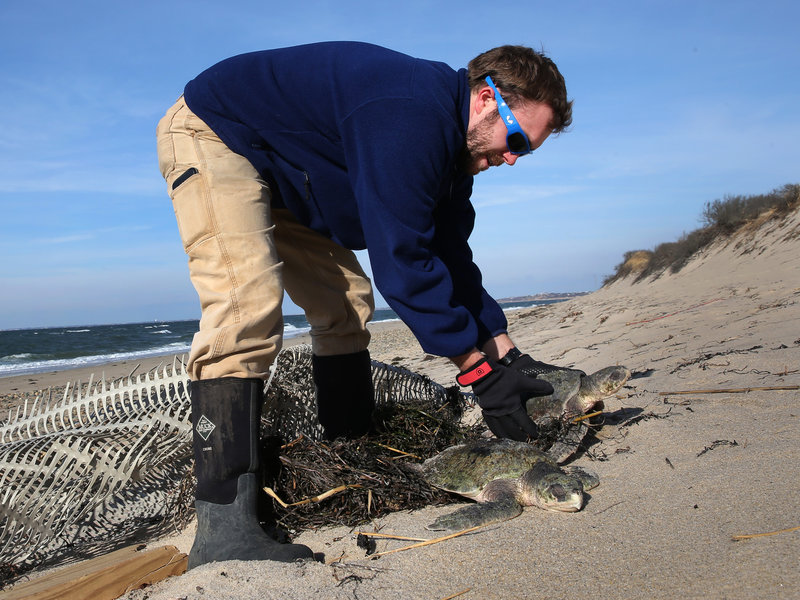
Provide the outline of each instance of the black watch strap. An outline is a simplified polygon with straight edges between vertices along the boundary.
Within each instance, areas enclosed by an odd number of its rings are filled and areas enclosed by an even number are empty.
[[[499,359],[498,363],[506,367],[510,365],[511,363],[522,355],[521,351],[516,347],[512,347],[506,354],[506,355]]]

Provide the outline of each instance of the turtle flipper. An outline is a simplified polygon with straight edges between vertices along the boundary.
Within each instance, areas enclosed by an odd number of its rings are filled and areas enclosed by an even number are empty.
[[[559,464],[566,461],[578,452],[589,429],[587,424],[583,421],[567,426],[562,429],[561,434],[545,452]]]
[[[511,519],[520,515],[523,509],[521,505],[513,498],[505,498],[497,501],[471,504],[463,507],[449,514],[438,517],[435,521],[425,528],[435,531],[459,531],[470,528]]]

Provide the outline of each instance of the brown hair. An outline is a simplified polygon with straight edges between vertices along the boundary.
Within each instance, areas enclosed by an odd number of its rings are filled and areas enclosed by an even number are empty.
[[[490,50],[479,55],[469,62],[468,67],[469,86],[472,91],[486,85],[485,78],[489,75],[511,108],[526,100],[547,104],[552,108],[554,115],[551,125],[552,133],[561,133],[572,123],[572,101],[567,99],[566,85],[564,79],[554,62],[543,54],[525,46],[505,45]]]

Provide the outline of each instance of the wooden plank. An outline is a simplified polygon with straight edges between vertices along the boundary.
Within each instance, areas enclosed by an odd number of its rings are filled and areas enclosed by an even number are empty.
[[[659,392],[659,395],[663,396],[674,395],[683,395],[727,393],[745,393],[755,391],[790,391],[800,389],[800,386],[796,385],[789,385],[785,386],[769,386],[753,387],[739,388],[717,389],[706,389],[688,390],[665,392]]]
[[[140,545],[126,548],[58,570],[28,582],[17,584],[10,591],[0,593],[0,600],[14,600],[18,599],[35,600],[113,600],[128,592],[162,580],[170,576],[185,573],[187,566],[187,555],[180,552],[173,546],[164,546],[147,551]]]

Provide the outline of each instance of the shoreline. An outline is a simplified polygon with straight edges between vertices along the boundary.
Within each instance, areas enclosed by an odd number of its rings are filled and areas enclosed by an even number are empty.
[[[131,374],[134,370],[138,373],[145,372],[157,367],[166,359],[188,355],[188,351],[182,352],[173,350],[140,357],[99,359],[91,364],[48,368],[44,367],[31,372],[7,373],[0,373],[0,408],[2,408],[2,397],[9,393],[28,394],[38,391],[42,391],[78,381],[86,382],[90,376],[100,377],[105,373],[107,378],[114,379]],[[589,291],[548,295],[539,295],[499,299],[499,303],[528,302],[534,301],[542,303],[525,306],[511,306],[503,308],[510,322],[514,313],[551,305],[587,295]],[[419,348],[416,339],[404,323],[398,317],[368,323],[368,329],[378,335],[393,330],[404,330],[404,342],[412,344],[412,348]],[[284,337],[283,343],[284,347],[311,343],[311,333],[307,331],[288,337]],[[382,353],[385,346],[393,346],[373,337],[369,349],[373,358]],[[419,352],[424,353],[420,347]]]
[[[33,400],[38,396],[47,394],[50,389],[57,399],[67,384],[86,383],[92,375],[96,381],[102,377],[111,380],[151,371],[166,363],[171,363],[173,357],[189,355],[171,352],[154,356],[113,361],[87,366],[64,369],[47,370],[34,373],[0,376],[0,420],[4,419],[8,410],[27,400]],[[392,347],[407,345],[409,341],[416,343],[415,339],[408,329],[400,320],[371,323],[367,326],[374,336],[369,348],[373,359],[382,360],[378,355],[385,356]],[[311,335],[307,332],[284,340],[284,347],[306,344],[311,344]],[[403,340],[394,343],[390,341],[399,337]]]

